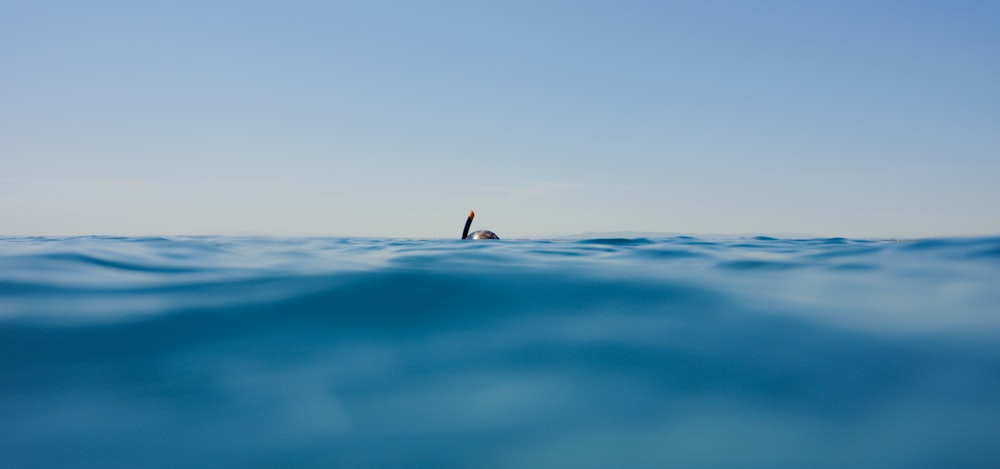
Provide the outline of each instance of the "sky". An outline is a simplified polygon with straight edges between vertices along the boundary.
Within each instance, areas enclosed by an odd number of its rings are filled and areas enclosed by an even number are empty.
[[[923,237],[1000,235],[1000,1],[692,1],[587,0],[483,1],[90,1],[4,0],[0,2],[0,235],[239,235],[458,238],[469,209],[476,209],[474,228],[494,230],[503,238],[615,231],[674,232],[692,234],[798,234],[859,237]]]

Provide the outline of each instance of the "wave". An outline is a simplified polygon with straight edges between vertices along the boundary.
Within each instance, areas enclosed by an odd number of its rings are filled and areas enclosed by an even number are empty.
[[[842,239],[692,238],[480,242],[319,238],[0,238],[0,451],[9,467],[68,466],[304,465],[389,466],[825,466],[990,467],[1000,462],[994,443],[999,425],[1000,329],[996,311],[999,237],[902,242]]]

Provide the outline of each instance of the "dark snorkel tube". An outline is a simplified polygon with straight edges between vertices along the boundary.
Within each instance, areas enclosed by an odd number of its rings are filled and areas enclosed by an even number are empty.
[[[467,239],[469,230],[475,215],[473,210],[470,210],[467,220],[464,227],[461,240]]]

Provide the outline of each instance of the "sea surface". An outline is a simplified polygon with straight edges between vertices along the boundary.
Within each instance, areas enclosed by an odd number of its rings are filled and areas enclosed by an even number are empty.
[[[316,238],[147,237],[0,238],[0,466],[7,468],[72,467],[446,467],[993,468],[1000,467],[1000,238],[935,239],[904,241],[849,239],[699,238],[681,236],[658,239],[513,240],[485,241]]]

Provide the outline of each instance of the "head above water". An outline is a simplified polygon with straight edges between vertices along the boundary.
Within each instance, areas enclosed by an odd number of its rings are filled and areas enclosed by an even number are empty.
[[[497,235],[491,231],[487,230],[479,230],[470,234],[469,230],[475,215],[474,211],[470,210],[462,235],[462,239],[500,239]]]

